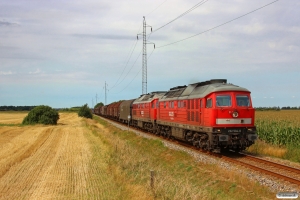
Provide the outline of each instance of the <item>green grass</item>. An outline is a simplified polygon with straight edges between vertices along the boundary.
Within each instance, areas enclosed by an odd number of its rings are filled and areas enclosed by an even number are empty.
[[[287,151],[283,158],[294,162],[299,162],[300,164],[300,150],[299,146],[294,147],[293,145],[289,145],[287,148]]]

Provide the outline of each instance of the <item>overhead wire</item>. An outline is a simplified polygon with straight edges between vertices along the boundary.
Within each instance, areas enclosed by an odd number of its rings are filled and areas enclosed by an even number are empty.
[[[154,12],[156,10],[163,4],[168,0],[166,0],[158,6],[156,8],[146,15],[147,16],[148,16]]]
[[[182,17],[186,15],[197,8],[202,5],[208,1],[210,0],[203,0],[201,1],[186,11],[180,15],[169,22],[158,28],[151,32],[151,34],[159,30],[173,22]]]
[[[133,49],[132,50],[128,60],[127,61],[125,66],[121,74],[116,82],[110,89],[111,89],[120,84],[124,79],[124,77],[121,82],[118,83],[118,82],[122,76],[124,72],[127,67],[128,64],[135,49],[138,41],[138,39],[135,44]]]
[[[214,27],[201,32],[196,34],[180,40],[164,45],[156,47],[156,48],[160,48],[175,44],[189,39],[202,34],[218,28],[234,21],[241,18],[246,16],[261,9],[266,7],[270,5],[275,3],[276,2],[280,0],[276,0],[272,2],[258,8],[247,13],[233,19],[221,24]]]
[[[142,52],[142,50],[141,50],[138,56],[133,64],[130,69],[120,83],[125,79],[135,64],[140,56]],[[111,93],[113,94],[117,94],[123,91],[124,89],[122,91],[115,93]],[[130,84],[132,82],[131,80]]]
[[[181,42],[197,36],[207,32],[218,28],[232,22],[248,15],[259,10],[272,4],[280,0],[276,0],[272,2],[258,8],[240,16],[221,24],[212,28],[208,29],[204,31],[188,37],[171,43],[164,45],[156,47],[156,48],[160,48],[164,47]],[[168,25],[173,22],[194,10],[195,9],[207,2],[209,0],[203,0],[192,7],[174,19],[155,30],[149,34],[148,38],[150,37],[152,33],[157,31]],[[126,89],[135,79],[141,71],[141,68],[138,72],[128,84],[120,91],[116,93],[112,93],[114,94],[116,94],[120,93]],[[132,66],[128,72],[122,80],[118,85],[125,79],[135,64],[137,60],[140,57],[142,50]],[[164,1],[163,3],[158,6],[158,7],[148,14],[148,15],[155,11],[157,9],[164,3],[167,1]],[[131,53],[129,58],[126,64],[126,67],[132,55],[133,50]],[[148,60],[151,56],[154,50],[155,49],[153,49],[148,58]],[[135,43],[134,50],[136,46],[136,44]],[[122,73],[122,75],[125,69],[125,67]],[[113,88],[116,84],[112,87]],[[121,74],[120,78],[122,76]],[[119,77],[118,81],[120,79]]]
[[[135,79],[139,73],[140,73],[142,68],[140,68],[140,70],[138,72],[128,84],[120,91],[116,93],[112,93],[114,94],[116,94],[120,93],[126,89]],[[149,56],[146,58],[149,60],[154,50],[155,49],[153,49]],[[141,54],[140,52],[139,57]]]
[[[123,78],[121,82],[118,83],[118,82],[122,76],[124,72],[127,67],[128,64],[135,49],[138,41],[138,39],[135,43],[135,44],[126,63],[125,67],[124,67],[122,72],[115,84],[109,89],[115,88],[114,87],[119,85],[125,78],[131,70],[132,68],[131,66],[131,68],[124,78]],[[148,14],[146,16],[151,14],[152,13],[165,3],[168,0],[166,0],[158,6]],[[140,32],[140,30],[142,26],[143,25],[141,25],[138,32]],[[139,54],[138,58],[140,56]]]
[[[128,64],[135,49],[138,41],[137,39],[132,50],[126,63],[125,67],[124,67],[122,72],[118,79],[115,83],[110,89],[111,89],[120,84],[119,82],[118,84],[118,82],[122,76],[124,72],[127,67]],[[142,26],[140,26],[139,31],[137,32],[139,32]]]
[[[202,0],[202,1],[198,3],[180,15],[166,24],[151,32],[148,37],[147,40],[148,40],[153,32],[157,31],[162,28],[175,21],[181,17],[185,15],[202,5],[208,1],[209,0]],[[132,82],[137,76],[140,73],[141,69],[140,69],[138,73],[136,75],[131,81],[128,85],[119,92],[117,93],[119,93],[125,90]],[[148,59],[148,61],[151,56],[154,50],[154,48],[147,59]],[[158,6],[155,10],[159,7],[164,3],[167,1],[164,1],[163,3]],[[151,14],[154,10],[152,12],[147,15]]]

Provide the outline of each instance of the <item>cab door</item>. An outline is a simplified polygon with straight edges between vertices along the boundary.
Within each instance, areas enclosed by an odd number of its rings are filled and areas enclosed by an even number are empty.
[[[150,116],[151,120],[157,120],[157,105],[158,99],[153,99],[155,100],[151,101],[150,108]]]
[[[203,112],[202,114],[204,102],[203,101],[205,100],[201,99],[200,98],[199,105],[199,125],[202,125],[203,119]]]

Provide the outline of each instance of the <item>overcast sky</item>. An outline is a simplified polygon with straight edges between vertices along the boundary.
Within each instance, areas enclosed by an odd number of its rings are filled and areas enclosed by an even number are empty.
[[[232,20],[272,2],[274,0],[211,0],[207,1],[191,0],[125,0],[121,1],[101,0],[70,1],[62,0],[0,0],[0,105],[48,105],[56,108],[78,106],[95,103],[97,93],[97,102],[105,102],[105,80],[107,84],[107,103],[122,99],[134,99],[142,93],[142,37],[136,39],[137,34],[142,32],[143,15],[147,23],[154,29],[148,40],[154,44],[147,44],[148,62],[148,82],[147,91],[165,91],[172,87],[224,77],[229,82],[246,88],[251,91],[254,106],[300,106],[300,0],[281,0],[236,20]],[[204,2],[201,6],[174,21],[170,22],[200,2]],[[199,35],[177,43],[170,44],[197,34]],[[152,31],[147,27],[147,34]],[[218,26],[230,21],[232,21],[222,26]]]

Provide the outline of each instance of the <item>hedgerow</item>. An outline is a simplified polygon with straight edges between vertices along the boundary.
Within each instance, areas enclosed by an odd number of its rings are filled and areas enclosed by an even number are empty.
[[[83,105],[79,110],[78,115],[79,117],[83,117],[92,119],[93,116],[91,110],[88,106],[87,104]]]

